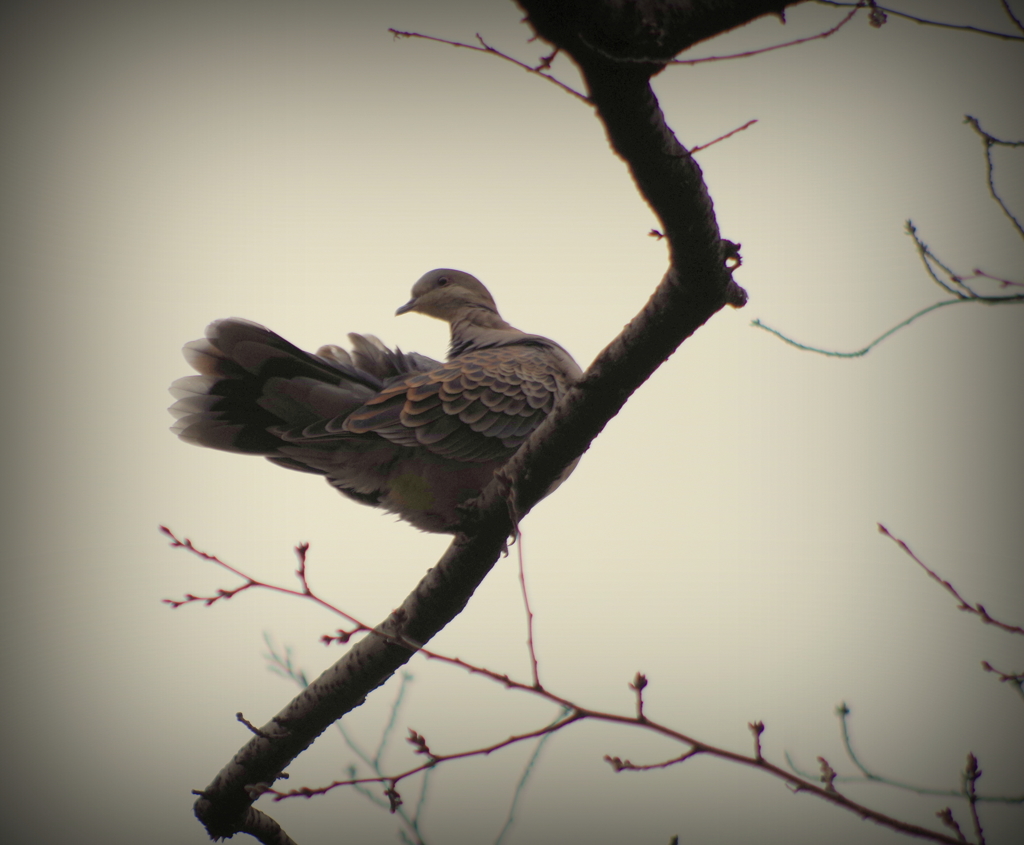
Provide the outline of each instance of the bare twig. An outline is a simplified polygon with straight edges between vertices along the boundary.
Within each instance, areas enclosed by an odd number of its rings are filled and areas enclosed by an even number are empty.
[[[702,749],[692,748],[678,757],[652,764],[635,764],[628,760],[624,760],[616,756],[605,755],[603,760],[611,765],[614,772],[629,771],[647,771],[668,768],[683,762],[701,753]]]
[[[822,770],[825,787],[796,776],[762,758],[743,755],[704,743],[649,719],[581,708],[550,692],[457,659],[434,654],[424,655],[497,680],[510,688],[540,696],[559,705],[571,708],[567,716],[543,728],[517,735],[481,748],[444,755],[430,750],[429,761],[391,776],[340,780],[316,788],[304,787],[290,791],[268,790],[267,794],[273,795],[275,801],[296,797],[310,797],[324,794],[337,788],[356,784],[383,783],[392,788],[406,778],[447,761],[489,754],[522,741],[553,733],[579,721],[592,720],[638,726],[691,746],[685,753],[669,760],[652,764],[637,764],[611,756],[604,757],[616,771],[644,771],[669,767],[699,755],[706,754],[757,768],[786,782],[793,792],[808,792],[891,829],[932,841],[957,845],[959,841],[940,833],[887,816],[849,799],[837,792],[826,777],[825,766]]]
[[[1024,286],[1020,283],[998,278],[976,269],[971,277],[963,276],[956,273],[939,259],[919,236],[913,222],[908,219],[906,229],[913,239],[926,271],[935,283],[948,292],[954,295],[954,299],[942,300],[920,310],[891,328],[860,349],[850,352],[828,350],[800,343],[758,319],[752,320],[751,325],[775,335],[788,344],[800,349],[832,357],[853,358],[864,356],[873,348],[896,332],[930,312],[946,306],[968,303],[980,303],[988,305],[1024,303],[1024,294],[986,295],[978,293],[966,282],[971,278],[986,278],[1000,282],[1000,287]],[[944,281],[935,270],[935,265],[942,269],[949,281]]]
[[[590,104],[588,97],[544,71],[549,69],[557,50],[549,55],[542,58],[536,66],[532,66],[513,57],[487,44],[478,32],[476,36],[479,42],[479,46],[414,32],[401,31],[393,28],[388,28],[395,38],[416,38],[445,44],[452,46],[490,54],[507,61],[525,70],[530,73],[543,78],[585,103]]]
[[[755,752],[755,759],[759,760],[763,760],[763,757],[761,743],[761,736],[765,728],[763,721],[758,721],[756,722],[748,723],[748,727],[751,731],[754,738]]]
[[[878,524],[879,531],[892,540],[934,580],[938,583],[959,602],[959,609],[975,614],[984,622],[998,627],[1007,632],[1024,635],[1024,628],[999,621],[991,616],[980,603],[973,605],[966,601],[950,583],[943,579],[926,565],[915,555],[904,541],[891,534],[882,524]]]
[[[845,750],[851,761],[860,770],[864,777],[869,780],[882,781],[884,779],[868,770],[860,761],[852,748],[847,719],[851,711],[844,701],[840,706],[836,708],[836,713],[840,716],[842,738]]]
[[[522,534],[520,529],[518,541],[518,574],[526,617],[527,627],[527,644],[534,686],[540,688],[539,667],[535,649],[533,624],[534,616],[530,605],[528,591],[525,576],[525,571]]]
[[[887,14],[906,19],[919,24],[970,32],[982,35],[1011,40],[1024,40],[1024,35],[1020,36],[1010,33],[998,32],[968,25],[948,23],[919,17],[883,6],[872,4],[876,8]],[[843,8],[844,7],[859,6],[863,3],[843,2],[837,2],[837,0],[816,0],[820,4]]]
[[[955,272],[938,258],[918,234],[917,228],[909,218],[905,224],[905,231],[912,237],[917,251],[927,272],[931,278],[938,286],[962,300],[968,300],[979,296],[971,287],[966,284],[966,279]],[[948,280],[944,281],[935,270],[936,266],[944,272]]]
[[[999,282],[1001,287],[1004,288],[1012,286],[1017,287],[1024,287],[1024,282],[1014,281],[1009,280],[989,274],[979,269],[975,268],[972,274],[972,278],[984,278]]]
[[[247,575],[214,555],[206,553],[196,548],[188,538],[179,540],[168,527],[161,525],[158,529],[170,539],[172,548],[181,548],[200,558],[214,563],[244,580],[243,586],[230,590],[219,589],[214,595],[205,597],[188,594],[181,600],[163,599],[163,603],[175,609],[190,603],[201,602],[208,606],[222,599],[228,599],[250,588],[262,588],[283,594],[307,598],[344,618],[356,626],[357,631],[368,631],[372,630],[336,607],[321,599],[312,592],[306,579],[305,562],[309,544],[301,543],[294,548],[299,560],[299,567],[296,572],[301,584],[301,591],[259,581]],[[346,634],[346,640],[353,632]]]
[[[969,115],[965,115],[964,122],[970,125],[982,139],[985,151],[987,170],[987,183],[991,195],[1022,237],[1024,237],[1024,228],[1019,220],[1011,211],[997,191],[994,181],[994,164],[992,158],[992,146],[1024,147],[1024,141],[1007,141],[999,139],[983,130],[978,119]]]
[[[267,736],[263,732],[244,717],[243,713],[239,712],[236,715],[236,719],[243,724],[255,735],[265,738]]]
[[[962,832],[958,824],[954,819],[951,808],[947,807],[942,810],[935,813],[939,817],[943,824],[954,831],[957,835],[958,841],[966,843],[968,841]]]
[[[762,329],[775,335],[788,344],[802,350],[816,353],[831,357],[846,358],[855,358],[864,356],[877,345],[900,329],[928,313],[941,307],[957,304],[971,300],[955,299],[936,303],[921,310],[891,328],[862,348],[851,352],[843,352],[832,350],[828,350],[803,344],[787,336],[778,330],[764,323],[759,319],[755,319],[751,322],[751,326]]]
[[[495,845],[500,845],[514,824],[516,811],[527,782],[544,747],[554,734],[548,733],[539,738],[533,752],[524,767],[515,789],[505,822],[495,841]],[[569,713],[563,708],[559,715],[552,721],[552,725],[559,723]]]
[[[858,3],[838,24],[827,30],[817,34],[766,47],[754,49],[740,53],[717,56],[712,56],[695,59],[673,59],[670,64],[693,65],[709,62],[720,61],[749,57],[829,37],[850,22],[864,3]]]
[[[919,255],[926,270],[935,283],[962,301],[978,301],[985,304],[1018,303],[1024,301],[1024,294],[995,295],[986,295],[979,293],[966,283],[973,278],[985,278],[1000,282],[1000,287],[1021,286],[1021,284],[990,275],[978,269],[974,270],[971,276],[964,276],[955,272],[947,265],[939,259],[919,235],[917,229],[911,220],[907,220],[905,230],[912,238]],[[934,267],[942,269],[948,281],[942,281]]]
[[[834,785],[837,775],[835,771],[823,756],[816,757],[820,767],[820,781],[825,784],[825,791],[832,793],[837,792]]]
[[[1009,4],[1008,0],[1001,0],[1001,4],[1006,14],[1017,28],[1024,34],[1024,23],[1014,13]]]
[[[997,669],[986,661],[982,661],[981,665],[986,672],[995,673],[999,678],[1000,682],[1005,682],[1009,683],[1016,688],[1019,694],[1024,698],[1024,673],[1005,673]]]
[[[977,845],[985,845],[985,839],[977,808],[978,798],[976,792],[976,782],[983,773],[978,766],[976,757],[972,753],[968,753],[966,766],[963,775],[964,790],[968,798],[971,815],[977,839]]]
[[[836,714],[840,717],[841,731],[844,748],[851,762],[857,767],[861,774],[852,776],[838,776],[834,779],[836,783],[862,783],[866,781],[912,792],[921,795],[929,795],[946,797],[967,798],[962,788],[938,789],[911,784],[880,775],[868,769],[853,750],[848,721],[851,711],[845,702],[836,708]],[[981,803],[1024,805],[1024,794],[1017,795],[977,795],[976,800]],[[795,773],[805,778],[813,778],[814,774],[799,768],[787,752],[785,756],[788,765]]]
[[[742,125],[724,134],[705,144],[695,146],[689,149],[686,154],[692,155],[724,140],[740,132],[745,130],[759,121],[755,118],[748,121]]]
[[[629,688],[635,692],[636,698],[636,704],[637,720],[641,722],[647,721],[644,712],[644,707],[643,690],[649,684],[646,676],[639,672],[637,672],[633,681],[629,684]]]
[[[860,349],[850,352],[841,352],[803,344],[756,318],[750,325],[773,334],[788,344],[802,350],[839,358],[855,358],[864,356],[874,347],[893,334],[926,314],[943,307],[968,302],[991,304],[1024,303],[1024,293],[998,296],[980,294],[967,283],[970,279],[985,278],[1000,282],[1000,287],[1022,287],[1024,283],[995,277],[976,268],[970,277],[958,274],[940,260],[918,235],[912,221],[908,220],[906,227],[913,240],[926,271],[935,283],[956,298],[938,302],[920,310],[891,328]],[[982,139],[985,148],[987,185],[991,196],[1020,235],[1024,238],[1024,227],[1005,202],[995,186],[992,146],[1024,147],[1024,141],[1008,141],[997,138],[983,129],[976,118],[968,115],[964,119]],[[909,18],[918,22],[983,32],[990,35],[994,33],[969,27],[928,21],[878,6],[871,2],[872,12],[881,11]],[[1020,28],[1020,23],[1004,1],[1004,7],[1015,24]],[[849,6],[854,4],[818,0],[836,6]],[[941,279],[936,267],[941,269],[949,281]],[[857,3],[851,15],[864,3]],[[1006,38],[1024,38],[1006,34]]]
[[[432,752],[423,737],[411,730],[408,741],[418,749],[416,753],[427,757],[426,762],[395,775],[338,780],[317,788],[303,787],[286,792],[275,790],[266,791],[277,801],[295,797],[311,797],[325,794],[338,788],[351,785],[376,783],[387,784],[392,792],[396,785],[408,777],[433,768],[441,763],[453,760],[487,755],[520,742],[553,733],[583,718],[582,713],[571,713],[563,719],[537,730],[513,736],[485,747],[445,755]],[[528,690],[533,688],[524,684],[521,688]]]
[[[526,683],[486,668],[420,648],[419,653],[426,657],[490,679],[510,689],[539,696],[559,706],[563,712],[557,719],[539,729],[511,736],[483,747],[445,754],[435,751],[421,734],[411,730],[408,740],[425,761],[396,774],[384,774],[379,768],[374,776],[340,779],[320,787],[302,787],[287,791],[275,789],[268,781],[247,786],[250,796],[271,795],[276,802],[287,798],[321,795],[341,787],[362,787],[375,784],[383,786],[386,805],[392,812],[403,813],[403,801],[397,787],[403,780],[449,761],[486,755],[528,740],[545,738],[577,722],[588,720],[629,725],[652,731],[689,747],[677,757],[654,763],[638,764],[609,755],[604,758],[617,771],[644,771],[674,766],[699,755],[708,755],[756,768],[784,781],[793,792],[807,792],[891,829],[936,842],[957,845],[961,840],[887,816],[845,797],[835,789],[836,774],[820,757],[821,772],[819,776],[806,778],[772,764],[764,757],[760,744],[763,722],[753,722],[749,726],[755,738],[755,752],[749,756],[711,745],[649,719],[644,713],[643,691],[649,681],[639,672],[629,685],[637,697],[636,713],[632,716],[587,709],[544,688],[535,678]],[[226,567],[253,585],[314,601],[320,606],[340,614],[366,631],[370,628],[309,591],[303,592],[279,588],[253,579],[233,567]],[[288,656],[275,658],[277,667],[296,680],[305,679],[305,674],[295,668]],[[219,565],[226,566],[214,555],[198,551],[188,543],[176,542],[177,546]],[[250,806],[247,812],[255,822],[277,824]],[[245,722],[261,738],[268,736],[265,731]],[[253,832],[243,825],[238,832]],[[986,800],[974,794],[975,803]],[[285,839],[260,841],[291,841]]]

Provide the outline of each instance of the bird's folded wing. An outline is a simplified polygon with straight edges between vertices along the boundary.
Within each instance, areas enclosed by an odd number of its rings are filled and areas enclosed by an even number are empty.
[[[527,342],[470,351],[428,372],[407,375],[395,380],[347,417],[343,426],[349,433],[375,433],[396,444],[423,447],[435,455],[457,461],[480,462],[510,457],[547,415],[567,386],[568,375],[549,344]]]

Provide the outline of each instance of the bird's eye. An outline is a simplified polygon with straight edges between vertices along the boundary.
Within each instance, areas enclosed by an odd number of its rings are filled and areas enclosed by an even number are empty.
[[[448,284],[449,280],[447,277],[441,277],[437,279],[437,286],[444,286]]]

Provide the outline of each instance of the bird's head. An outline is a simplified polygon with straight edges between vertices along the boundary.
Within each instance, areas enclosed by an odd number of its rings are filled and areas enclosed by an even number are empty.
[[[484,285],[472,275],[461,271],[450,269],[436,269],[427,273],[416,282],[412,289],[412,297],[408,302],[397,309],[396,315],[414,311],[443,320],[450,321],[464,313],[468,309],[483,309],[497,315],[497,309],[493,299]]]

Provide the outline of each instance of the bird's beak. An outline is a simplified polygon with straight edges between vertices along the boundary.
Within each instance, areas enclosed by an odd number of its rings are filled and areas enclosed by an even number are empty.
[[[395,313],[396,315],[400,315],[408,312],[414,309],[417,303],[417,298],[412,298],[408,302],[397,309]]]

